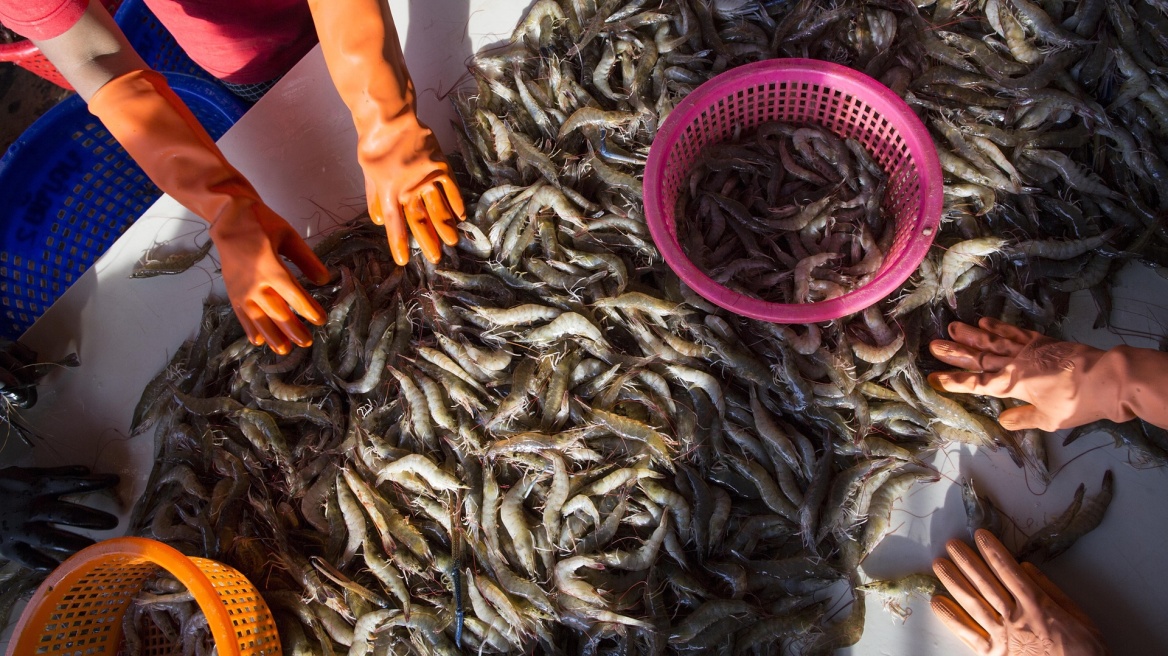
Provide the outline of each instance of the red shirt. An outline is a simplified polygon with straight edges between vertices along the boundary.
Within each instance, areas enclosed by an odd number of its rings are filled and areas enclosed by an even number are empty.
[[[267,81],[285,73],[317,43],[317,37],[306,0],[146,0],[146,4],[170,32],[192,60],[220,79],[237,84],[249,84]],[[26,38],[42,40],[58,36],[74,25],[88,6],[88,0],[0,0],[0,23]]]

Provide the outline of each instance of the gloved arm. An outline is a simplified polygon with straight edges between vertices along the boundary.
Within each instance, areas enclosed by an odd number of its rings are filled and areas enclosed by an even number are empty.
[[[293,313],[321,326],[326,314],[316,301],[301,287],[279,256],[288,257],[311,281],[321,284],[328,281],[328,271],[296,231],[283,219],[265,205],[247,180],[228,163],[205,131],[157,71],[133,71],[108,82],[90,100],[89,107],[160,188],[211,224],[210,235],[218,250],[225,286],[234,310],[250,340],[257,345],[266,343],[280,354],[289,352],[289,341],[301,346],[311,345],[311,335]]]
[[[1043,654],[1049,656],[1104,656],[1108,653],[1099,631],[1082,610],[1031,563],[1018,563],[992,533],[980,528],[974,535],[980,556],[962,541],[954,540],[945,545],[950,559],[938,558],[932,568],[953,598],[937,595],[932,598],[931,607],[939,619],[979,656],[1018,656],[1024,654]]]
[[[1002,427],[1013,430],[1037,428],[1049,431],[1075,427],[1105,418],[1119,423],[1137,418],[1168,429],[1168,353],[1122,346],[1105,351],[1082,344],[1058,341],[987,317],[980,320],[978,328],[956,321],[948,326],[953,341],[935,340],[929,345],[932,354],[945,363],[968,370],[931,374],[928,381],[936,388],[951,392],[983,394],[1000,398],[1014,398],[1031,404],[1005,410],[999,418]]]
[[[386,0],[308,0],[325,61],[336,88],[352,114],[358,137],[358,160],[365,175],[366,194],[371,220],[385,226],[394,261],[403,266],[409,261],[407,226],[427,259],[437,264],[442,254],[440,241],[452,246],[459,240],[455,223],[465,219],[465,206],[433,132],[417,118],[415,93]]]
[[[110,474],[102,475],[92,474],[83,466],[50,468],[8,467],[0,470],[0,492],[5,500],[0,506],[0,558],[17,561],[30,568],[46,570],[54,568],[64,559],[76,551],[92,544],[93,539],[58,528],[54,524],[107,531],[117,526],[118,519],[109,513],[78,504],[60,500],[60,496],[105,489],[118,484],[119,476]]]
[[[226,161],[216,145],[159,73],[146,69],[98,1],[92,3],[77,24],[60,36],[35,43],[89,102],[90,109],[158,187],[211,224],[210,234],[218,250],[226,290],[236,314],[250,340],[257,345],[267,342],[278,353],[287,353],[292,342],[305,347],[311,343],[311,335],[294,313],[320,326],[326,318],[318,303],[301,287],[279,256],[290,258],[312,282],[327,282],[327,270],[296,231],[263,203],[250,183]]]

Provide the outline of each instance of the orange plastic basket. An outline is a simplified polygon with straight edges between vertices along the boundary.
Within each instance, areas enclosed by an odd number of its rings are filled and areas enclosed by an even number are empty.
[[[55,569],[37,590],[19,619],[7,652],[7,656],[51,654],[84,655],[117,655],[122,645],[122,617],[145,583],[163,569],[187,586],[206,617],[220,656],[278,656],[283,653],[273,616],[255,586],[235,569],[212,560],[187,556],[162,543],[144,538],[128,537],[103,541],[78,552]],[[180,646],[167,644],[159,634],[142,636],[147,656],[167,656],[181,652]]]

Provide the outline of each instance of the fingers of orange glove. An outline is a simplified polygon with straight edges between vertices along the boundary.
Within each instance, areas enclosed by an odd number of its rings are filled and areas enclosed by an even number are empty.
[[[1007,590],[978,554],[963,541],[953,540],[948,543],[946,548],[952,562],[958,567],[980,597],[985,600],[998,615],[1005,617],[1010,616],[1016,606],[1015,601]]]
[[[247,315],[241,307],[233,306],[233,310],[243,329],[250,343],[256,346],[263,346],[265,341],[255,324]]]
[[[1005,410],[999,416],[998,421],[1000,425],[1008,430],[1022,430],[1036,428],[1047,431],[1053,431],[1063,428],[1070,428],[1074,426],[1063,426],[1043,412],[1036,405],[1024,405]]]
[[[244,310],[257,332],[262,338],[262,342],[252,342],[258,345],[265,343],[275,352],[282,355],[287,354],[290,350],[290,343],[283,331],[272,320],[254,301],[250,300],[245,303]]]
[[[456,219],[447,203],[446,199],[436,182],[422,190],[422,197],[430,222],[439,238],[448,245],[456,245],[458,241],[458,234],[455,224]]]
[[[269,280],[273,297],[271,303],[277,307],[284,306],[289,307],[306,320],[315,325],[323,325],[326,318],[325,312],[318,302],[310,295],[291,277],[287,276],[281,279]],[[325,277],[329,276],[325,270]],[[281,303],[276,303],[277,298]],[[274,317],[277,315],[269,314]]]
[[[932,596],[930,608],[942,623],[973,651],[978,654],[983,654],[989,651],[991,647],[991,642],[987,633],[977,625],[969,615],[953,600],[940,595]]]
[[[1020,567],[1017,561],[999,540],[990,532],[984,529],[979,529],[975,532],[974,540],[984,562],[1018,604],[1024,608],[1027,613],[1035,613],[1035,616],[1041,616],[1042,612],[1039,601],[1039,589]]]
[[[951,322],[948,327],[948,332],[954,341],[977,350],[999,355],[1012,357],[1017,355],[1029,340],[1020,343],[1010,339],[1004,339],[1000,336],[961,322]]]
[[[299,320],[294,317],[289,319],[280,321],[273,321],[278,328],[294,343],[301,347],[308,347],[312,345],[312,339],[311,334]]]
[[[1098,632],[1091,618],[1060,588],[1032,563],[1024,562],[1019,566],[1040,590],[1058,605],[1066,611],[1082,624],[1093,631]]]
[[[264,314],[266,318],[275,328],[279,330],[285,341],[289,340],[301,346],[311,346],[311,335],[304,326],[294,314],[283,296],[274,289],[268,288],[255,295],[253,301]],[[257,325],[262,325],[258,320]]]
[[[465,204],[458,187],[454,180],[448,175],[441,175],[435,181],[436,184],[440,185],[442,189],[447,202],[457,220],[463,222],[466,218]]]
[[[955,332],[962,328],[974,328],[966,323],[959,321],[951,321],[947,326],[947,331],[950,336],[954,337]]]
[[[977,625],[987,629],[1001,625],[1000,617],[968,580],[957,566],[950,560],[943,558],[937,558],[933,563],[934,572],[953,598]]]
[[[405,211],[405,215],[411,232],[418,244],[424,256],[432,263],[438,263],[441,258],[441,245],[437,235],[428,217],[426,205],[421,197],[411,199]]]
[[[405,217],[403,216],[400,205],[395,201],[389,201],[385,199],[380,199],[380,207],[392,256],[398,266],[406,266],[409,262],[409,239]]]
[[[369,214],[372,222],[377,225],[385,225],[385,216],[381,198],[377,192],[377,188],[370,177],[366,174],[365,179],[366,196]]]
[[[312,324],[320,326],[325,324],[326,315],[322,307],[314,298],[293,282],[294,288],[282,291],[282,295],[295,312]]]
[[[1037,332],[1023,329],[990,317],[982,317],[978,323],[979,327],[989,333],[1023,344],[1027,343],[1043,335]]]
[[[928,378],[930,385],[936,389],[956,393],[967,393],[988,395],[1000,398],[1008,397],[1012,384],[1011,378],[1008,374],[1000,372],[982,373],[974,373],[957,371],[930,374]]]
[[[967,346],[961,343],[943,340],[933,340],[929,345],[930,352],[939,360],[953,366],[974,371],[998,371],[1009,363],[1013,359]]]
[[[304,276],[317,285],[322,285],[328,283],[329,275],[327,268],[320,260],[312,249],[299,234],[293,233],[280,244],[279,250],[280,254],[289,259],[302,272]]]

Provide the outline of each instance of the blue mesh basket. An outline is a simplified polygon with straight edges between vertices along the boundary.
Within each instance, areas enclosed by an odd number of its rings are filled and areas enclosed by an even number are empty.
[[[0,197],[6,200],[0,219],[3,246],[0,252],[0,336],[15,340],[162,194],[87,108],[76,94],[52,108],[19,137],[0,160]],[[244,104],[220,86],[187,75],[171,73],[165,74],[172,88],[216,140],[246,112]]]
[[[123,0],[113,17],[130,43],[150,68],[162,72],[176,72],[194,76],[217,83],[217,79],[193,61],[178,44],[172,35],[149,9],[142,0]]]

